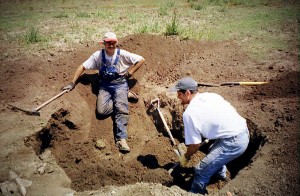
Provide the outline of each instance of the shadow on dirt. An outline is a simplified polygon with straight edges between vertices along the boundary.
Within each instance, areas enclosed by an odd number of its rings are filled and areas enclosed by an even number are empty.
[[[47,149],[51,147],[53,147],[55,140],[59,139],[62,140],[67,140],[72,136],[70,136],[75,130],[76,132],[77,127],[74,123],[68,120],[67,118],[69,114],[69,111],[63,109],[59,109],[58,111],[51,115],[51,119],[48,122],[48,123],[42,130],[31,136],[26,138],[25,139],[24,141],[26,146],[32,146],[34,149],[37,155],[41,154]],[[69,131],[67,134],[66,131],[67,128]]]
[[[235,178],[239,171],[240,171],[246,167],[250,164],[256,159],[259,154],[259,152],[268,140],[267,137],[260,132],[256,124],[255,124],[249,119],[247,119],[247,122],[250,134],[250,140],[247,148],[243,155],[234,160],[227,165],[227,167],[231,175],[231,179]]]
[[[137,157],[137,160],[140,161],[143,166],[150,169],[154,169],[161,168],[161,166],[159,164],[157,158],[153,155],[149,154],[147,155],[143,155],[143,156],[141,155]]]
[[[254,88],[248,93],[243,96],[248,99],[250,99],[248,98],[255,99],[268,99],[275,98],[294,97],[298,97],[300,93],[299,88],[299,79],[300,73],[298,72],[289,72],[287,73],[283,73],[282,75],[278,75],[274,78],[271,78],[269,83],[265,85],[257,86]]]

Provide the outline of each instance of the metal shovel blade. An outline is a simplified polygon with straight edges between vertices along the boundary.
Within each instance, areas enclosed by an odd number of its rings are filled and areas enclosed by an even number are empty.
[[[33,115],[40,116],[40,112],[33,110],[32,111],[23,109],[9,104],[9,106],[10,106],[12,110],[18,110],[24,112],[29,115]]]

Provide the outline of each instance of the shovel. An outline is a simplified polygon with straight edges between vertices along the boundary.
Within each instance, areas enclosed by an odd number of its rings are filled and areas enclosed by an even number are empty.
[[[252,86],[266,84],[269,82],[225,82],[220,84],[206,83],[197,83],[199,88],[201,86],[209,87],[213,87],[228,86],[238,86],[236,85],[245,86]]]
[[[222,86],[234,86],[238,85],[243,86],[252,86],[266,84],[269,82],[226,82],[219,85]]]
[[[61,92],[55,96],[50,99],[39,106],[31,110],[27,110],[14,106],[10,105],[10,104],[8,105],[12,107],[10,108],[14,110],[19,110],[24,112],[29,115],[33,115],[40,116],[40,112],[39,111],[40,109],[48,104],[54,100],[61,96],[65,93],[69,91],[70,90],[65,90]]]
[[[176,143],[167,124],[165,119],[161,111],[160,110],[160,105],[159,98],[155,98],[157,99],[153,99],[151,102],[151,105],[155,108],[156,108],[164,125],[167,132],[172,142],[173,146],[176,146]],[[157,106],[153,105],[156,103],[157,103]]]
[[[174,170],[176,168],[181,164],[179,163],[175,163],[172,168],[169,169],[168,172],[170,174],[171,176],[171,174]],[[177,157],[184,156],[184,153],[183,152],[179,153],[178,150],[175,149],[174,151],[177,156]],[[209,141],[209,139],[207,139],[201,143],[199,147],[199,148],[203,146],[203,145],[208,143]]]

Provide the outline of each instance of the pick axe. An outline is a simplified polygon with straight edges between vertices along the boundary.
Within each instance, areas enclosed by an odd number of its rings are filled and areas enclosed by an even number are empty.
[[[14,106],[13,106],[9,104],[7,105],[11,106],[11,109],[15,110],[19,110],[24,112],[29,115],[35,115],[40,116],[40,114],[39,110],[43,107],[50,103],[51,102],[64,94],[64,93],[69,92],[69,90],[65,90],[61,92],[47,101],[43,103],[39,106],[31,110],[27,110]]]

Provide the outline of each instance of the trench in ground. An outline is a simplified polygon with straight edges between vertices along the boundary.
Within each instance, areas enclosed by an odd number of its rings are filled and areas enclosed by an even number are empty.
[[[114,146],[108,151],[99,152],[95,148],[95,140],[85,141],[78,141],[73,139],[77,134],[80,129],[74,123],[69,120],[70,113],[62,108],[52,115],[46,126],[41,130],[33,135],[26,138],[25,141],[26,146],[32,147],[38,155],[42,154],[45,150],[50,149],[55,158],[57,163],[66,173],[71,180],[71,188],[77,191],[93,190],[97,190],[104,186],[111,185],[121,186],[138,182],[147,182],[160,183],[168,187],[176,185],[185,190],[189,190],[192,181],[193,171],[193,167],[182,168],[178,166],[171,175],[167,172],[174,164],[174,159],[167,160],[169,163],[163,165],[159,164],[155,154],[150,152],[163,153],[167,151],[151,149],[150,151],[144,150],[138,155],[133,155],[131,159],[125,157],[130,155],[121,155],[118,151],[112,150]],[[265,136],[261,134],[257,127],[252,121],[248,119],[248,123],[250,134],[250,143],[245,153],[240,157],[227,165],[230,179],[235,178],[240,170],[246,167],[256,159],[256,154],[265,143],[267,141]],[[217,191],[223,187],[227,183],[212,179],[207,189],[211,193]],[[200,154],[206,154],[208,145],[201,148]],[[148,142],[143,148],[156,148]],[[155,126],[159,126],[159,121]],[[175,139],[179,139],[175,134]],[[110,146],[105,147],[110,149]]]

